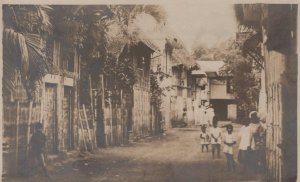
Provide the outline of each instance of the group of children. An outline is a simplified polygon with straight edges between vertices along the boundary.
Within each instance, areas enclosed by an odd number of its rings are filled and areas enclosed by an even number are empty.
[[[253,112],[249,114],[249,119],[244,120],[244,126],[241,127],[238,135],[240,138],[239,147],[238,160],[241,165],[242,170],[241,172],[247,173],[252,170],[262,169],[265,164],[265,150],[264,152],[266,127],[260,122],[257,116],[257,112]],[[229,124],[218,128],[218,121],[215,116],[213,119],[213,124],[207,132],[207,126],[202,124],[201,128],[200,139],[203,153],[205,148],[207,152],[210,144],[212,153],[213,160],[217,156],[219,159],[220,155],[221,145],[223,145],[223,151],[227,160],[228,170],[231,171],[235,170],[234,151],[234,147],[237,143],[237,139],[233,131],[233,125]],[[226,128],[226,132],[222,132],[222,128]]]
[[[202,148],[203,153],[205,148],[208,153],[208,146],[211,145],[212,156],[214,160],[216,158],[214,157],[220,158],[221,145],[224,144],[223,149],[223,151],[225,155],[227,160],[228,170],[230,171],[235,170],[235,163],[233,155],[233,146],[237,143],[235,135],[233,133],[233,126],[230,124],[226,125],[226,131],[224,134],[219,126],[218,128],[218,121],[215,116],[212,123],[212,127],[209,128],[209,131],[206,130],[207,128],[206,124],[201,126],[200,140]]]

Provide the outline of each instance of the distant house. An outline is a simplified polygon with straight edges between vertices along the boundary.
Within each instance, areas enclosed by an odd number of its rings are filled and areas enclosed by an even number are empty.
[[[171,120],[174,123],[182,121],[189,125],[193,125],[194,122],[193,105],[194,96],[192,90],[192,86],[193,84],[191,75],[190,68],[193,63],[193,61],[190,57],[186,49],[182,48],[180,49],[174,49],[172,53],[172,77],[173,81],[172,83],[173,87],[171,103],[171,111],[172,115]]]
[[[150,135],[156,132],[152,118],[151,102],[150,77],[150,66],[152,55],[157,49],[150,41],[140,34],[133,42],[129,41],[126,43],[120,53],[118,60],[121,62],[127,60],[133,69],[135,79],[135,83],[130,87],[122,87],[120,82],[106,76],[104,76],[104,89],[111,93],[107,98],[103,106],[104,112],[102,113],[103,117],[103,122],[101,119],[98,121],[99,131],[97,139],[100,140],[103,136],[104,140],[104,145],[118,145],[126,143],[131,139]],[[100,125],[104,125],[102,130]],[[103,131],[103,135],[100,133]]]
[[[202,104],[206,102],[210,103],[214,109],[215,115],[219,117],[219,119],[224,120],[230,119],[231,120],[235,120],[237,116],[237,106],[232,91],[231,79],[230,76],[222,76],[218,73],[224,64],[224,61],[197,61],[197,65],[201,69],[197,72],[201,71],[205,73],[206,77],[204,76],[198,79],[197,83],[201,87],[197,93],[198,97],[198,101]],[[196,73],[194,71],[194,76]]]
[[[158,52],[155,52],[153,56],[153,60],[151,63],[151,68],[157,75],[160,88],[164,91],[161,100],[162,101],[160,110],[161,114],[161,120],[164,121],[165,129],[168,129],[172,127],[172,123],[179,121],[183,121],[184,119],[188,122],[193,119],[192,116],[192,105],[191,90],[189,87],[190,83],[189,76],[189,67],[190,61],[189,55],[187,51],[184,47],[182,41],[177,38],[170,30],[166,30],[165,27],[159,27],[159,30],[152,34],[152,38],[155,43],[159,48]]]

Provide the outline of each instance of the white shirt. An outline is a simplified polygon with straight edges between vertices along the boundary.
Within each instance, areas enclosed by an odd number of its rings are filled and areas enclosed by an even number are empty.
[[[210,129],[211,136],[215,136],[213,137],[215,138],[211,137],[211,144],[221,144],[222,140],[221,139],[221,135],[222,131],[221,128],[217,127],[216,128],[212,127]],[[218,139],[217,140],[216,142],[214,138]]]
[[[209,144],[209,141],[210,137],[208,133],[206,132],[207,133],[203,133],[201,130],[200,136],[200,140],[201,144]],[[205,139],[202,138],[203,136],[204,138]]]
[[[258,130],[260,125],[259,123],[255,124],[254,123],[250,123],[249,127],[251,128],[251,134],[253,138],[253,142],[251,144],[251,149],[253,150],[257,150],[257,147],[253,136],[259,132]]]
[[[203,115],[204,115],[202,107],[201,107],[197,109],[196,112],[196,122],[198,125],[202,124],[203,119]]]
[[[212,124],[212,121],[215,115],[214,113],[214,109],[213,108],[210,108],[206,109],[207,114],[206,112],[206,119],[209,124]]]
[[[227,131],[224,133],[224,142],[228,143],[232,143],[236,141],[236,138],[234,134],[233,133],[229,134]],[[233,154],[233,146],[229,146],[225,144],[224,143],[223,151],[224,153]]]
[[[251,128],[250,126],[243,126],[240,128],[239,135],[241,138],[239,146],[240,151],[241,150],[247,150],[247,148],[252,144],[250,143],[254,143],[253,141],[251,142],[251,140],[253,140]]]

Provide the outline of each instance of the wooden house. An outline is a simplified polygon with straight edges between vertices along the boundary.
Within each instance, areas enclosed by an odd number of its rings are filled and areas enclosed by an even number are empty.
[[[133,87],[133,93],[132,124],[128,125],[132,127],[127,129],[130,131],[131,130],[135,136],[144,136],[152,134],[153,124],[151,118],[151,110],[150,99],[151,95],[150,88],[150,68],[151,60],[153,52],[157,50],[153,44],[147,40],[141,40],[137,44],[130,47],[130,53],[132,61],[133,61],[134,69],[137,75],[137,81]]]
[[[214,110],[216,116],[221,120],[236,120],[237,116],[237,106],[235,102],[235,98],[233,94],[232,86],[230,81],[231,77],[224,75],[220,75],[219,72],[222,67],[225,63],[222,61],[197,61],[197,64],[201,71],[204,71],[205,77],[199,79],[199,86],[203,85],[204,87],[202,90],[201,88],[197,91],[200,98],[200,103],[204,105],[204,102],[209,102],[212,106]]]
[[[41,111],[42,109],[41,120],[44,125],[44,129],[48,139],[47,142],[48,153],[55,153],[75,149],[75,146],[78,146],[78,130],[77,125],[79,108],[78,101],[78,87],[79,73],[80,57],[75,49],[68,47],[59,40],[54,40],[50,43],[48,45],[52,51],[53,68],[51,72],[44,77],[42,88],[42,94]]]
[[[238,20],[241,25],[252,26],[259,33],[245,40],[243,46],[247,53],[252,55],[255,60],[261,57],[265,72],[265,89],[267,97],[267,116],[266,114],[267,130],[266,145],[267,177],[268,181],[296,181],[299,177],[297,174],[297,156],[297,134],[297,128],[299,128],[299,123],[297,123],[297,94],[297,62],[298,58],[297,51],[297,5],[291,4],[248,4],[244,5],[236,5],[236,12],[240,15]],[[263,50],[258,52],[255,50]]]
[[[50,50],[49,56],[52,62],[50,70],[36,86],[35,94],[30,97],[26,88],[24,80],[18,68],[8,62],[5,63],[4,72],[10,72],[3,79],[14,87],[4,86],[3,103],[4,114],[3,116],[5,145],[7,149],[5,158],[10,160],[4,167],[8,167],[8,172],[12,169],[19,170],[26,168],[25,164],[21,162],[27,158],[29,150],[28,145],[36,123],[43,123],[45,133],[47,138],[46,149],[48,154],[56,154],[60,152],[64,152],[75,149],[78,145],[77,119],[78,107],[77,95],[78,93],[77,83],[79,75],[78,68],[80,57],[74,49],[66,51],[64,46],[58,39],[51,42],[46,42],[32,35],[31,39],[43,43],[46,48]],[[30,50],[28,59],[44,61],[36,52]],[[33,65],[30,69],[33,74],[39,72],[38,68]],[[12,160],[14,164],[11,165]]]
[[[191,60],[186,49],[182,48],[183,49],[174,49],[171,56],[172,62],[172,72],[173,86],[171,104],[171,122],[175,123],[179,122],[183,122],[189,125],[193,125],[194,123],[193,102],[194,98],[193,97],[192,87],[193,83],[190,68],[193,63],[193,60]]]
[[[119,62],[126,61],[133,69],[134,76],[136,80],[134,84],[130,86],[129,85],[125,86],[119,81],[112,77],[107,76],[101,73],[99,79],[94,79],[93,83],[100,83],[98,99],[93,100],[93,104],[97,110],[96,119],[97,130],[96,133],[98,146],[103,146],[122,145],[128,143],[130,139],[147,136],[155,133],[155,124],[153,120],[154,115],[151,108],[150,73],[150,67],[152,55],[157,49],[149,40],[138,36],[135,41],[126,41],[120,50],[118,58]],[[92,86],[93,90],[97,90],[96,86]]]

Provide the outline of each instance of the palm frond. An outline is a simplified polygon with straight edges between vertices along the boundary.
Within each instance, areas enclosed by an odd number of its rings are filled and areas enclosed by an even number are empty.
[[[144,5],[144,9],[143,11],[147,14],[151,15],[158,23],[165,23],[167,18],[167,14],[165,10],[162,6],[156,5],[146,5],[145,7]]]
[[[4,36],[4,46],[8,46],[8,47],[13,50],[10,50],[11,53],[20,53],[20,60],[19,64],[23,74],[23,76],[26,76],[28,72],[29,66],[29,59],[27,47],[25,38],[23,35],[23,34],[16,32],[12,29],[6,29],[5,28],[3,38]],[[13,59],[16,59],[16,56],[18,56],[18,54],[14,54],[10,56],[15,58]]]
[[[22,34],[18,33],[18,37],[19,45],[21,56],[21,65],[23,76],[27,75],[29,67],[29,60],[28,51],[25,38]]]
[[[53,28],[52,24],[50,20],[49,13],[50,12],[53,10],[50,6],[42,5],[44,6],[38,5],[40,6],[36,6],[38,13],[41,23],[41,30],[44,32],[48,32],[49,34],[52,33],[53,29]]]

